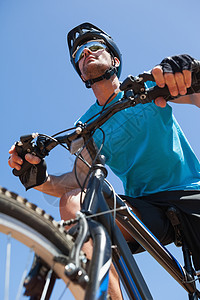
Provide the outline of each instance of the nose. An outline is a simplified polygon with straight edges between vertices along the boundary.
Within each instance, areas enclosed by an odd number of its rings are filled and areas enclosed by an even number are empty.
[[[87,54],[91,54],[93,52],[88,48],[84,48],[82,53],[83,53],[85,57]]]

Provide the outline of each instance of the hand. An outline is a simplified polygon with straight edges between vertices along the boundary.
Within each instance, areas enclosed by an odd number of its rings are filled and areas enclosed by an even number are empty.
[[[23,163],[23,161],[21,157],[18,154],[15,148],[15,145],[13,145],[9,151],[10,156],[8,162],[8,163],[11,168],[15,168],[16,170],[20,170]],[[25,157],[25,158],[29,163],[34,164],[39,164],[41,161],[42,160],[38,157],[30,154],[26,154]]]
[[[180,95],[184,96],[187,92],[187,87],[188,89],[191,85],[192,81],[191,70],[191,66],[194,59],[188,55],[178,55],[180,56],[175,56],[167,58],[162,61],[160,65],[157,66],[152,69],[152,74],[154,77],[155,81],[158,86],[162,88],[166,85],[167,85],[171,96],[175,97],[179,95]],[[166,102],[163,97],[159,97],[155,99],[155,104],[161,107],[165,107],[166,106]]]

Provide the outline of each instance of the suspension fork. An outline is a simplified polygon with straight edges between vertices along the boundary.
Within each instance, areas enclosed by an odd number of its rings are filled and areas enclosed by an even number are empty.
[[[71,280],[76,281],[85,289],[85,300],[106,300],[108,287],[109,277],[109,271],[111,263],[111,241],[109,236],[103,225],[93,220],[89,219],[87,220],[85,215],[80,212],[79,214],[79,219],[78,224],[71,228],[69,232],[75,236],[74,247],[71,249],[69,257],[64,257],[57,258],[57,261],[64,259],[65,267],[65,273]],[[89,238],[91,238],[93,243],[93,248],[91,261],[89,266],[89,270],[87,272],[82,266],[83,261],[85,261],[85,257],[82,257],[81,252],[82,247],[84,243],[88,241]]]

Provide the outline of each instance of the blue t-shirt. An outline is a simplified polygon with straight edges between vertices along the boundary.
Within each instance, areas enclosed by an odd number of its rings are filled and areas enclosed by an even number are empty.
[[[168,105],[164,108],[160,108],[153,103],[139,104],[134,107],[128,108],[117,113],[113,116],[104,124],[101,127],[105,134],[105,141],[101,152],[106,158],[106,163],[117,176],[122,180],[125,192],[127,196],[137,197],[167,190],[190,190],[195,189],[200,190],[200,164],[172,113],[172,108]],[[89,109],[79,120],[85,122],[94,115],[103,109],[96,101]],[[103,135],[100,130],[96,130],[93,137],[98,147],[102,145]],[[122,93],[119,93],[108,105],[116,101],[122,97]]]

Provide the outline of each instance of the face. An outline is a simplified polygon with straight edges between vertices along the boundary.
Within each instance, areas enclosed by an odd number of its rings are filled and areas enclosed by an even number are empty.
[[[82,49],[81,54],[79,52],[79,59],[78,64],[80,71],[82,75],[82,79],[85,80],[92,79],[100,76],[104,74],[106,70],[108,70],[113,64],[114,66],[114,60],[106,49],[105,46],[102,48],[94,47],[90,47],[90,43],[88,43],[86,47]]]

